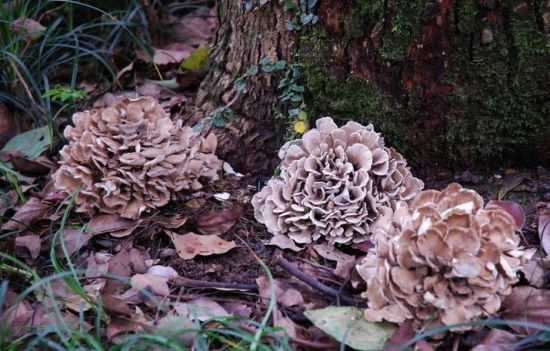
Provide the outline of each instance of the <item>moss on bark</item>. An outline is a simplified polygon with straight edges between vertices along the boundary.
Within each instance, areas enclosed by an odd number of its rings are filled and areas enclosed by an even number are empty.
[[[549,162],[548,147],[550,124],[548,73],[550,69],[550,42],[541,19],[544,10],[526,1],[492,1],[359,0],[334,3],[324,1],[319,10],[322,23],[298,38],[299,46],[295,55],[307,78],[309,116],[330,115],[342,121],[353,119],[364,123],[371,122],[383,133],[390,144],[398,148],[416,163],[422,165],[435,162],[447,166],[494,166],[498,164],[529,161],[522,155],[528,151],[532,162]]]

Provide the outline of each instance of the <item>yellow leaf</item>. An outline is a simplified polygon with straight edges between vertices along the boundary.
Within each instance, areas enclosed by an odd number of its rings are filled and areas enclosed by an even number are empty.
[[[197,49],[191,53],[189,57],[182,61],[180,65],[180,70],[183,71],[187,70],[190,71],[197,71],[203,68],[208,58],[208,46],[204,46]]]
[[[307,125],[305,121],[300,121],[302,120],[298,121],[294,124],[294,130],[296,133],[303,134],[307,129]]]

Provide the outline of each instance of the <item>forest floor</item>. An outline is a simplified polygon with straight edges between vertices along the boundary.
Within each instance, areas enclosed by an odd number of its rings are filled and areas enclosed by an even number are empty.
[[[157,212],[135,221],[124,220],[114,215],[74,213],[63,195],[53,189],[51,175],[57,168],[58,154],[46,152],[34,160],[11,152],[3,154],[20,177],[16,183],[4,174],[3,201],[0,207],[3,223],[0,298],[2,305],[2,346],[20,349],[35,339],[39,349],[91,348],[94,340],[108,345],[94,349],[116,349],[116,345],[126,345],[131,349],[177,349],[177,345],[199,349],[244,349],[273,350],[294,348],[332,350],[342,349],[339,342],[317,327],[331,318],[338,323],[360,309],[341,312],[325,309],[331,306],[366,306],[360,294],[366,290],[354,269],[354,263],[366,253],[360,249],[344,248],[336,250],[320,245],[299,249],[289,242],[273,241],[273,236],[255,220],[250,200],[266,180],[256,176],[230,174],[198,191],[184,194]],[[185,37],[178,42],[166,42],[156,47],[153,62],[164,77],[163,83],[157,80],[149,58],[142,55],[119,70],[118,77],[125,89],[107,91],[97,82],[82,79],[77,86],[93,98],[82,108],[103,107],[125,97],[154,96],[172,116],[185,118],[203,73],[177,73],[178,64],[210,40],[215,23],[213,9],[200,7],[170,21]],[[420,172],[432,174],[425,181],[427,189],[443,189],[453,181],[476,190],[487,200],[513,201],[523,208],[526,220],[522,231],[524,246],[540,247],[538,222],[540,213],[550,202],[550,170],[539,167],[535,169],[501,169],[486,173],[438,171]],[[409,345],[421,350],[467,350],[480,345],[475,351],[543,348],[549,331],[525,331],[524,327],[497,329],[487,325],[465,334],[455,334],[441,341],[418,340]],[[538,305],[526,312],[522,320],[549,325],[550,319],[550,276],[545,265],[530,267],[530,275],[523,274],[518,285],[535,287],[541,293]],[[396,350],[415,336],[412,326],[405,324],[394,331],[390,329],[391,345],[386,343],[385,350]],[[182,239],[188,233],[197,233],[202,237],[216,237],[215,241],[197,241]],[[346,336],[346,328],[335,326],[328,334]],[[325,311],[324,320],[303,313],[312,310]],[[60,133],[70,119],[66,115],[64,121],[58,124]],[[142,335],[130,344],[127,335]],[[177,89],[167,85],[167,81],[179,84]],[[508,303],[508,316],[514,312]]]

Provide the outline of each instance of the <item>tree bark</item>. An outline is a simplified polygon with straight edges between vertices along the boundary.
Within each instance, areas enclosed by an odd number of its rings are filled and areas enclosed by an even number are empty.
[[[223,0],[217,2],[218,26],[213,40],[210,58],[210,70],[200,87],[196,100],[196,110],[193,117],[195,123],[215,109],[232,103],[230,108],[235,111],[235,119],[223,129],[217,130],[220,156],[241,171],[256,173],[271,171],[276,167],[275,155],[282,140],[282,132],[275,121],[273,107],[277,102],[276,81],[273,76],[265,74],[249,79],[246,91],[242,94],[238,94],[234,87],[235,80],[242,75],[253,65],[258,66],[260,60],[264,57],[275,59],[289,57],[290,34],[285,28],[284,13],[277,1],[249,10],[245,10],[245,0]]]
[[[221,155],[240,170],[261,173],[271,170],[276,166],[275,154],[283,140],[284,128],[274,117],[274,108],[278,103],[275,77],[263,73],[252,80],[246,93],[235,99],[234,80],[265,56],[297,62],[305,74],[307,111],[312,118],[331,115],[341,122],[352,119],[362,123],[371,123],[386,136],[388,143],[403,152],[413,164],[421,166],[472,167],[478,168],[517,161],[525,163],[524,153],[529,152],[531,162],[550,162],[550,54],[550,2],[541,0],[365,0],[319,1],[316,9],[320,21],[297,33],[286,30],[286,21],[291,20],[277,0],[251,10],[245,10],[244,1],[218,0],[217,7],[219,22],[211,55],[211,70],[199,89],[194,120],[198,120],[214,109],[232,102],[237,118],[224,130],[218,130]]]

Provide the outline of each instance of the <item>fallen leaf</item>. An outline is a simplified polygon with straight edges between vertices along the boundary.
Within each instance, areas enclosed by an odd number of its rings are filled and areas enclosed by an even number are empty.
[[[184,225],[187,221],[187,217],[185,216],[180,215],[176,215],[171,217],[155,216],[152,217],[147,220],[149,222],[157,223],[161,225],[165,228],[172,229],[178,228]]]
[[[352,246],[358,250],[369,253],[368,252],[373,248],[374,248],[374,244],[369,240],[367,240],[360,243],[356,243]]]
[[[125,278],[129,278],[132,274],[132,270],[130,260],[130,253],[128,249],[124,248],[111,258],[110,258],[108,262],[109,266],[108,273],[112,278],[108,279],[103,290],[104,293],[115,294],[124,284]]]
[[[2,149],[2,151],[21,151],[25,157],[31,160],[37,159],[43,152],[47,150],[52,141],[52,134],[48,126],[44,126],[44,127],[33,129],[17,135],[10,140]]]
[[[184,303],[181,302],[174,304],[173,308],[179,316],[183,316],[189,318],[193,320],[205,321],[214,317],[228,317],[229,315],[225,309],[221,305],[214,301],[206,298],[197,298]]]
[[[332,245],[331,245],[325,243],[321,244],[313,245],[313,249],[322,257],[329,260],[336,261],[349,261],[351,260],[355,261],[355,256],[349,255],[342,252]]]
[[[271,237],[270,241],[266,243],[266,245],[271,246],[276,246],[284,250],[285,249],[289,249],[293,251],[298,252],[302,250],[303,248],[298,247],[295,242],[294,240],[293,240],[289,237],[285,235],[276,235]]]
[[[185,347],[191,349],[196,338],[196,325],[192,320],[184,316],[177,316],[169,314],[159,319],[156,323],[155,335],[163,336],[172,340]]]
[[[150,290],[154,293],[161,296],[166,296],[170,294],[170,290],[168,286],[168,280],[169,278],[157,275],[151,274],[137,274],[131,277],[131,284],[133,289],[140,290]]]
[[[241,209],[237,208],[232,208],[230,209],[226,209],[219,211],[213,211],[202,215],[198,217],[196,226],[198,231],[202,234],[207,235],[220,235],[225,233],[231,229],[231,228],[242,215]]]
[[[295,323],[289,318],[288,317],[284,317],[281,312],[277,309],[276,308],[273,312],[273,323],[275,327],[279,327],[283,329],[283,330],[288,336],[292,337],[296,337],[297,335],[297,327]]]
[[[550,268],[550,258],[535,257],[531,259],[524,263],[521,269],[530,285],[537,288],[542,288],[546,282],[545,278],[545,274]]]
[[[232,241],[226,241],[214,235],[199,235],[191,232],[182,235],[167,231],[165,231],[171,239],[179,256],[184,259],[193,259],[196,255],[206,256],[214,254],[222,254],[227,252],[237,245]]]
[[[386,341],[384,345],[384,351],[396,351],[400,349],[400,347],[406,343],[415,336],[416,333],[413,327],[413,320],[407,320],[400,325]]]
[[[510,214],[513,218],[515,222],[518,229],[522,229],[525,222],[525,214],[523,208],[515,202],[507,201],[502,201],[492,200],[487,203],[487,206],[495,205],[500,207]]]
[[[151,266],[147,271],[147,274],[151,274],[161,276],[166,278],[179,277],[178,273],[174,268],[166,266],[158,265],[153,265],[155,266]]]
[[[141,222],[140,220],[134,220],[126,219],[114,214],[100,214],[93,217],[89,222],[87,226],[86,232],[94,235],[108,233],[115,237],[122,237],[130,235],[133,231]]]
[[[547,208],[543,209],[539,215],[538,222],[538,232],[540,240],[541,246],[546,253],[550,255],[550,207],[545,207]]]
[[[70,256],[79,250],[89,242],[93,235],[82,231],[81,229],[73,228],[67,228],[63,230],[62,236],[61,234],[58,239],[63,241],[66,250],[68,255]],[[59,255],[64,255],[60,242],[56,242],[56,250]]]
[[[20,150],[10,152],[11,157],[10,161],[16,170],[24,174],[36,176],[40,176],[47,175],[50,171],[50,167],[54,165],[46,158],[42,156],[38,157],[37,160],[31,160],[25,157]]]
[[[16,252],[16,256],[21,257],[35,259],[39,256],[40,251],[41,247],[41,238],[37,235],[32,234],[30,235],[19,236],[15,238]]]
[[[503,313],[502,318],[506,320],[511,320],[535,323],[546,325],[550,324],[550,290],[537,289],[527,286],[520,286],[512,289],[512,293],[505,298],[502,307]],[[519,325],[510,325],[511,328],[519,333],[530,334],[538,331],[531,328],[527,328]]]
[[[483,339],[481,343],[472,348],[470,351],[506,351],[514,349],[513,345],[518,341],[518,338],[513,334],[503,330],[497,329],[491,329]]]
[[[115,316],[112,316],[110,321],[107,324],[106,333],[108,338],[110,342],[116,343],[120,343],[124,342],[124,338],[128,332],[138,333],[143,331],[146,324],[148,322],[143,313],[137,306],[136,310],[133,314],[132,318],[119,318]],[[123,335],[123,337],[119,338],[117,337]]]
[[[271,298],[272,285],[270,279],[264,276],[256,278],[256,282],[258,286],[258,291],[263,303],[266,305],[268,305]],[[273,280],[275,287],[275,296],[276,300],[286,291],[282,287],[280,282],[274,279]]]
[[[284,293],[278,297],[278,301],[283,305],[287,307],[299,306],[303,305],[304,301],[302,294],[297,290],[292,288],[288,288]]]
[[[238,302],[227,302],[223,304],[222,303],[223,308],[231,315],[237,317],[249,318],[252,314],[252,308],[248,305],[244,303]]]
[[[11,190],[1,195],[0,198],[0,216],[3,216],[8,209],[13,209],[16,205],[18,201],[17,193],[13,190]]]
[[[50,206],[46,204],[43,204],[38,198],[32,197],[22,206],[21,206],[8,222],[7,222],[2,226],[2,230],[8,230],[13,231],[18,230],[26,226],[28,226],[38,219],[42,219],[45,215]]]
[[[354,349],[359,350],[375,350],[382,349],[386,341],[393,333],[396,328],[392,323],[369,322],[364,319],[363,314],[363,310],[353,307],[335,307],[331,306],[323,309],[304,311],[305,316],[312,321],[313,324],[338,341],[349,346]]]
[[[194,198],[196,199],[192,199],[186,202],[186,206],[191,209],[198,209],[203,206],[206,202],[206,200],[202,198]]]
[[[179,63],[190,55],[195,48],[185,43],[180,43],[176,42],[174,43],[170,43],[164,46],[160,47],[153,47],[153,54],[152,63],[159,65],[164,65],[168,64]],[[140,59],[146,62],[151,62],[151,58],[142,51],[137,51],[136,56]]]

